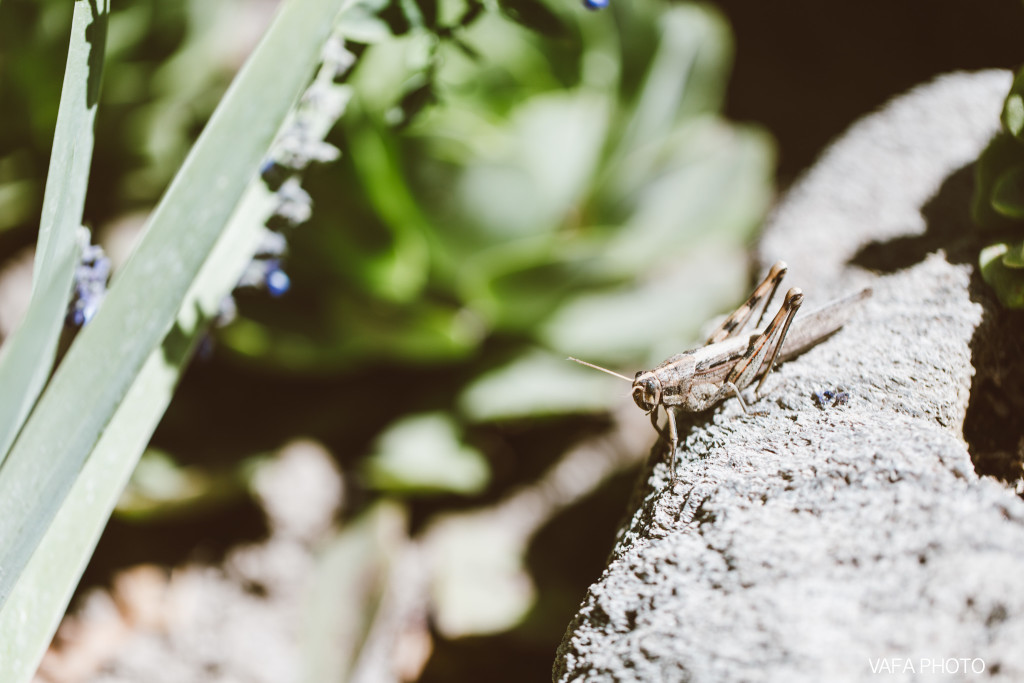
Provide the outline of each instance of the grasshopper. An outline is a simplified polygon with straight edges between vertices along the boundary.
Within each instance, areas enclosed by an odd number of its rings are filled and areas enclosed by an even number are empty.
[[[599,366],[571,357],[573,361],[632,382],[632,396],[635,403],[651,416],[652,426],[663,435],[657,420],[658,407],[664,408],[667,418],[671,457],[670,467],[671,479],[675,482],[675,461],[678,444],[677,413],[702,413],[731,396],[736,396],[744,413],[750,413],[740,391],[760,377],[754,392],[756,402],[761,388],[777,361],[782,362],[798,355],[835,333],[849,319],[855,304],[871,295],[870,288],[835,301],[814,312],[793,320],[805,297],[799,288],[790,288],[778,312],[762,332],[741,334],[759,303],[764,302],[755,328],[759,328],[771,302],[787,271],[786,263],[779,261],[773,265],[765,279],[756,287],[746,302],[724,320],[709,337],[704,345],[669,358],[652,370],[637,372],[633,379]]]

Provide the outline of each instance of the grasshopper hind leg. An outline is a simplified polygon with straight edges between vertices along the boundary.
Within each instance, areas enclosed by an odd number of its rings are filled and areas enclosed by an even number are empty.
[[[787,294],[782,310],[780,310],[780,315],[785,314],[785,321],[776,343],[767,367],[757,386],[755,388],[755,399],[759,394],[761,389],[770,373],[774,367],[776,360],[783,346],[791,324],[796,313],[803,301],[803,293],[797,288],[793,288]]]
[[[722,397],[728,392],[733,392],[738,396],[740,391],[750,385],[763,368],[763,374],[755,390],[755,399],[772,369],[782,347],[791,323],[803,300],[803,295],[800,289],[795,287],[790,289],[780,310],[762,333],[757,335],[744,355],[735,365],[722,384]],[[770,349],[771,353],[768,363],[764,365],[764,360]]]
[[[712,344],[737,335],[745,328],[756,309],[761,305],[761,313],[754,328],[759,328],[763,320],[768,308],[788,270],[788,266],[783,261],[779,261],[774,264],[765,278],[754,290],[746,302],[724,320],[720,326],[710,335],[705,344]]]

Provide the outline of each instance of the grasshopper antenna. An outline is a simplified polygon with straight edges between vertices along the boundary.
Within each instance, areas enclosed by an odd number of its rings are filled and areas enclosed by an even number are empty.
[[[592,368],[623,379],[632,383],[634,380],[621,374],[585,361],[572,357],[568,357],[567,360],[573,361],[585,366]]]

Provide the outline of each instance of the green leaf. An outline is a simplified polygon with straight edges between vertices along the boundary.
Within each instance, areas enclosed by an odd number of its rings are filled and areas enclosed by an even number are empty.
[[[45,650],[107,520],[150,437],[170,401],[201,328],[197,324],[197,311],[215,312],[224,296],[231,290],[261,241],[261,224],[276,202],[256,179],[185,299],[173,333],[146,361],[77,476],[53,520],[0,611],[0,681],[17,681],[29,679]],[[0,564],[5,571],[15,572],[17,555],[5,554]],[[72,405],[82,405],[76,398],[67,398]],[[4,574],[0,579],[10,581],[13,575]],[[1,468],[0,479],[7,473]]]
[[[459,196],[466,222],[483,237],[480,243],[492,246],[498,240],[521,239],[525,236],[553,232],[576,210],[596,171],[611,117],[612,103],[603,95],[583,90],[535,96],[512,112],[508,125],[491,133],[501,142],[500,150],[484,150],[466,166],[460,177]]]
[[[237,500],[245,494],[246,488],[245,472],[250,466],[250,462],[236,469],[209,471],[203,468],[181,466],[168,453],[150,449],[141,456],[124,491],[117,502],[116,513],[119,518],[143,521],[152,521],[186,516],[199,517],[210,510]]]
[[[192,344],[256,249],[261,222],[273,200],[254,178],[258,163],[308,78],[343,0],[294,0],[284,4],[270,29],[234,82],[151,219],[140,246],[115,280],[102,308],[77,339],[40,400],[0,472],[0,680],[27,680],[45,647],[119,492],[166,406]],[[248,192],[241,205],[249,210],[234,212],[244,191]]]
[[[364,471],[368,484],[374,488],[395,493],[447,493],[475,494],[483,490],[489,479],[488,463],[478,451],[465,445],[460,441],[454,422],[444,414],[436,413],[405,418],[391,426],[379,437],[373,453],[366,462]]]
[[[624,393],[628,393],[629,385],[603,374],[568,361],[564,356],[535,350],[506,365],[482,375],[468,386],[459,397],[459,408],[469,419],[477,421],[505,420],[548,415],[562,415],[597,412],[609,409]]]
[[[371,44],[383,41],[389,38],[393,35],[391,30],[387,23],[379,17],[373,9],[369,8],[363,3],[355,3],[343,12],[339,27],[339,34],[345,38],[357,43]]]
[[[722,122],[708,118],[678,128],[672,135],[662,140],[658,148],[639,148],[624,155],[612,175],[621,181],[610,180],[606,187],[606,200],[619,201],[619,210],[630,212],[622,219],[623,225],[608,240],[601,266],[608,271],[626,275],[656,268],[658,264],[678,259],[680,253],[692,252],[700,245],[744,242],[752,235],[771,200],[771,189],[764,179],[771,173],[774,157],[770,143],[764,134],[754,129],[726,126]]]
[[[625,360],[655,362],[686,349],[698,339],[701,328],[708,320],[742,300],[747,261],[743,249],[730,250],[705,248],[692,251],[687,257],[677,259],[676,265],[669,275],[650,281],[605,292],[583,294],[567,302],[541,327],[540,338],[546,345],[565,354],[605,362]]]
[[[1024,130],[1024,95],[1012,92],[1007,98],[1004,107],[1002,118],[1003,124],[1010,133],[1019,138]]]
[[[529,534],[523,533],[522,525],[505,523],[489,515],[477,514],[449,515],[430,526],[425,535],[433,560],[430,590],[434,619],[439,631],[449,639],[508,631],[525,618],[535,601],[536,590],[524,563]]]
[[[318,557],[313,579],[304,601],[304,628],[300,637],[304,657],[302,662],[308,666],[308,675],[301,680],[312,682],[347,681],[359,658],[361,646],[365,645],[379,618],[389,616],[381,611],[381,603],[386,593],[392,567],[407,541],[407,512],[396,502],[385,501],[375,504],[346,526],[327,543]]]
[[[81,223],[92,156],[95,117],[99,94],[109,6],[109,0],[93,3],[80,0],[74,6],[70,43],[46,186],[34,266],[32,300],[22,325],[4,345],[0,357],[0,460],[3,461],[50,374],[69,301],[76,265],[79,257],[78,232]]]
[[[1003,255],[1002,260],[1003,264],[1010,268],[1024,268],[1024,241],[1010,245],[1008,251]]]
[[[1013,268],[1005,266],[1003,259],[1011,249],[1010,245],[1003,243],[998,243],[982,249],[979,258],[979,262],[983,279],[996,293],[1001,303],[1007,308],[1016,309],[1024,308],[1024,269]]]
[[[402,172],[394,139],[387,134],[383,125],[368,116],[364,120],[365,125],[353,127],[350,139],[351,159],[358,169],[361,181],[370,200],[392,234],[392,245],[390,251],[374,262],[371,276],[375,292],[394,301],[408,301],[419,295],[426,283],[430,262],[427,236],[430,231],[429,223],[409,189]],[[358,117],[358,106],[350,106],[349,117]]]
[[[406,17],[409,24],[412,28],[417,29],[423,28],[427,22],[423,15],[420,7],[415,0],[398,0],[403,13]],[[436,19],[436,15],[432,19]]]
[[[1014,219],[1024,219],[1024,162],[1007,169],[1001,173],[992,188],[991,203],[994,209],[1002,215]]]
[[[971,209],[972,219],[975,225],[984,230],[993,230],[1020,224],[995,207],[994,196],[997,184],[1009,170],[1024,164],[1024,147],[1009,133],[1000,133],[994,137],[975,163],[975,186]],[[1012,198],[1012,184],[1007,184],[1001,191],[1007,204],[1004,209],[1011,209],[1017,203]]]
[[[1024,69],[1020,69],[1016,76],[1004,104],[1002,115],[1002,123],[1007,131],[1020,141],[1024,141]]]
[[[642,87],[635,102],[623,143],[624,149],[634,149],[647,145],[658,145],[680,120],[715,111],[718,106],[731,56],[728,26],[718,14],[705,7],[687,5],[674,7],[658,16],[656,49],[644,78]]]

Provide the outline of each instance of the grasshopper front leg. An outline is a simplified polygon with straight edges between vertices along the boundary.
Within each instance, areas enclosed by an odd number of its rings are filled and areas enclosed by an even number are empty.
[[[670,450],[670,485],[674,486],[676,482],[676,456],[678,448],[678,432],[675,411],[672,406],[664,406],[666,415],[669,434],[668,439]],[[656,421],[656,407],[651,413],[651,419],[656,431],[664,438],[664,434]]]
[[[666,408],[667,421],[669,426],[671,455],[670,458],[670,485],[674,486],[676,482],[676,460],[678,448],[678,432],[676,423],[674,410],[670,408]]]
[[[640,373],[635,381],[641,394],[638,404],[664,405],[669,428],[670,464],[671,483],[675,483],[675,464],[678,445],[678,431],[676,423],[676,410],[700,412],[710,408],[734,394],[745,413],[749,413],[740,391],[749,386],[764,367],[764,376],[755,391],[755,397],[774,365],[793,319],[803,300],[803,294],[799,288],[791,288],[778,312],[763,332],[751,336],[750,341],[742,353],[732,358],[722,358],[712,355],[708,364],[694,366],[683,401],[672,401],[672,394],[666,394],[668,400],[663,400],[662,387],[671,377],[672,368],[679,374],[682,361],[669,361],[650,373]],[[643,388],[651,381],[657,381],[656,396],[649,391],[644,393]],[[714,375],[726,367],[730,367],[724,377]],[[767,366],[763,363],[770,350],[771,354]],[[659,369],[665,380],[658,379]]]
[[[657,422],[657,412],[658,406],[656,405],[649,413],[651,420],[651,424],[660,437],[668,441],[670,449],[670,466],[671,484],[674,485],[676,481],[675,471],[676,457],[676,453],[678,449],[678,430],[673,407],[667,405],[663,406],[666,414],[668,430],[668,436]]]

